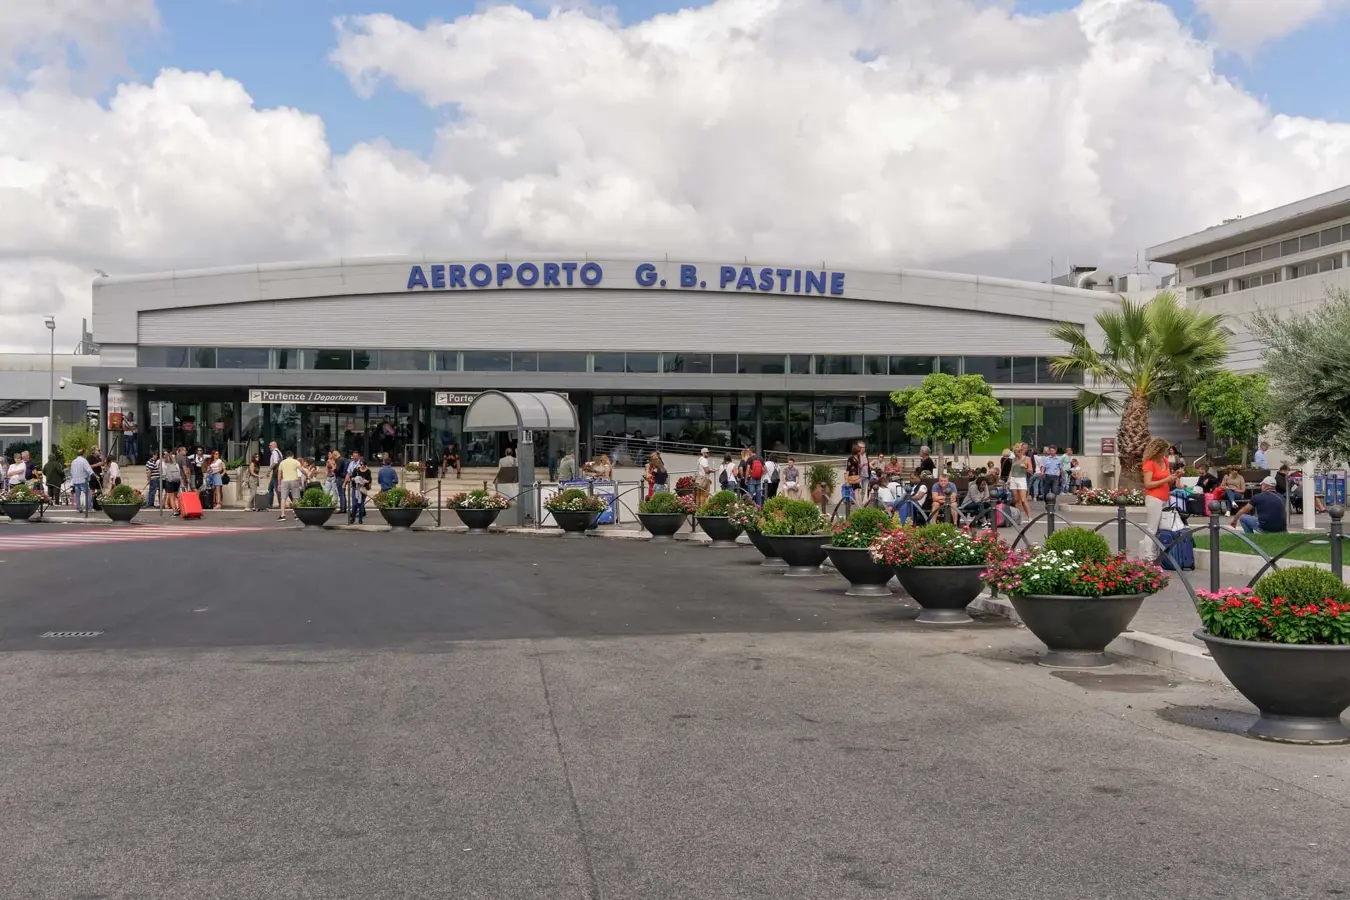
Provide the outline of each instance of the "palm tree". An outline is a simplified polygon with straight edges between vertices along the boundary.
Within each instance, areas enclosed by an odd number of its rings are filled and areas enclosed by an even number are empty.
[[[1052,336],[1068,346],[1068,354],[1050,359],[1050,371],[1056,378],[1081,371],[1088,386],[1079,392],[1078,409],[1089,411],[1107,410],[1120,414],[1117,442],[1122,484],[1139,485],[1142,454],[1149,437],[1149,409],[1157,404],[1189,414],[1190,386],[1218,367],[1228,355],[1230,333],[1223,325],[1223,314],[1211,314],[1184,306],[1172,292],[1162,292],[1142,304],[1123,298],[1120,309],[1103,311],[1094,318],[1103,335],[1101,351],[1094,347],[1079,326],[1063,322],[1052,329]]]

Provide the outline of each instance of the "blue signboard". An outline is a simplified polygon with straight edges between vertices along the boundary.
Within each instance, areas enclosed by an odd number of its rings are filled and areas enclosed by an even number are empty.
[[[606,508],[597,519],[597,524],[614,524],[617,520],[617,484],[612,481],[573,480],[559,483],[559,491],[575,488],[592,492],[606,502]]]

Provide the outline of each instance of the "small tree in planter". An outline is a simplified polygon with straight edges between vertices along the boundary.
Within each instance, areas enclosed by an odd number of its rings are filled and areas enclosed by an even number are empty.
[[[291,504],[298,520],[307,528],[322,528],[333,514],[337,505],[335,498],[320,487],[310,487],[305,490],[298,499]]]
[[[887,586],[894,573],[891,568],[873,559],[869,548],[880,536],[899,527],[898,517],[879,509],[863,507],[854,510],[848,519],[835,525],[827,552],[837,571],[849,581],[849,588],[845,593],[852,596],[891,596],[891,591]]]
[[[1294,743],[1350,743],[1350,731],[1340,717],[1350,704],[1350,589],[1333,573],[1310,566],[1276,571],[1258,580],[1253,588],[1227,589],[1215,593],[1199,592],[1202,629],[1195,632],[1229,680],[1261,713],[1246,734],[1269,740]]]
[[[466,492],[459,492],[449,497],[444,505],[453,511],[468,528],[468,534],[489,534],[491,526],[503,510],[509,508],[510,502],[508,498],[496,492],[483,489],[477,489]]]
[[[812,464],[807,470],[806,482],[811,499],[819,508],[824,510],[838,484],[839,472],[833,465],[824,462]]]
[[[26,522],[40,509],[43,501],[43,496],[27,484],[20,484],[12,487],[0,494],[0,510],[13,521],[20,522]]]
[[[399,486],[375,495],[374,503],[392,530],[409,530],[429,503],[423,495]]]
[[[1126,629],[1146,597],[1164,588],[1169,579],[1157,565],[1112,554],[1104,537],[1084,529],[1074,527],[1055,532],[1041,548],[1012,554],[990,567],[984,578],[994,588],[1008,596],[1023,623],[1046,645],[1049,651],[1039,664],[1054,668],[1099,668],[1113,664],[1104,648]]]
[[[544,506],[552,515],[555,521],[564,532],[564,537],[583,538],[586,531],[593,529],[600,515],[607,508],[606,499],[578,488],[571,488],[556,494],[545,501]]]
[[[903,528],[883,534],[873,543],[870,551],[874,560],[893,569],[902,586],[921,608],[917,622],[928,624],[965,624],[973,622],[964,609],[980,594],[982,587],[981,576],[991,559],[1002,559],[1008,547],[996,533],[989,531],[976,532],[944,523],[912,528]]]
[[[823,574],[820,567],[827,557],[826,549],[828,524],[823,514],[813,501],[789,500],[780,506],[764,513],[760,520],[760,529],[780,556],[787,564],[785,575],[795,577],[818,576]]]
[[[645,529],[652,535],[651,541],[673,541],[675,535],[688,519],[687,505],[683,502],[684,498],[667,491],[654,493],[651,498],[641,501],[638,508],[638,517]]]
[[[730,520],[730,514],[739,508],[740,502],[733,491],[723,490],[712,495],[698,510],[696,519],[699,525],[711,540],[710,547],[714,549],[734,548],[738,537],[743,529],[743,525],[733,525]]]
[[[892,403],[905,408],[905,427],[908,434],[919,440],[934,439],[938,444],[938,471],[943,471],[942,448],[945,444],[974,443],[984,441],[1005,428],[1003,408],[982,376],[974,375],[958,376],[936,373],[924,378],[922,385],[891,393]]]
[[[125,484],[121,484],[114,487],[101,504],[103,510],[115,524],[129,524],[144,504],[144,497],[140,491]]]

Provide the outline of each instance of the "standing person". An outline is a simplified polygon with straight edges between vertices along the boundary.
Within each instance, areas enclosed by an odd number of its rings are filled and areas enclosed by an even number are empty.
[[[348,466],[346,481],[350,495],[348,511],[348,524],[363,524],[365,512],[366,488],[370,485],[372,474],[361,455],[359,451],[353,451],[351,460]]]
[[[197,446],[190,459],[192,471],[192,485],[194,490],[200,490],[205,484],[205,467],[207,459],[201,446]]]
[[[71,466],[72,496],[76,511],[87,513],[92,511],[92,502],[90,494],[90,482],[93,476],[92,466],[86,458],[83,449],[77,455]]]
[[[1256,468],[1262,470],[1269,471],[1268,458],[1269,444],[1266,442],[1261,442],[1258,450],[1253,454],[1252,461],[1252,465]]]
[[[213,450],[210,458],[206,465],[206,486],[212,491],[212,509],[219,511],[222,507],[223,478],[225,470],[225,462],[220,457],[219,451]]]
[[[11,488],[24,484],[27,479],[27,466],[23,459],[22,454],[16,454],[6,472],[6,487]]]
[[[295,457],[294,450],[288,450],[277,468],[277,489],[280,513],[278,521],[285,521],[286,501],[289,497],[293,501],[299,498],[301,490],[301,467],[299,462]]]
[[[399,481],[397,473],[391,463],[389,453],[382,454],[382,464],[378,472],[377,479],[381,493],[391,490],[397,485]]]
[[[46,490],[50,504],[59,505],[61,498],[61,490],[65,476],[65,472],[59,452],[54,450],[42,470],[44,479],[46,483]]]
[[[752,446],[747,451],[746,464],[747,485],[752,500],[757,506],[762,506],[764,498],[763,493],[764,462]]]
[[[1060,455],[1061,475],[1061,480],[1060,493],[1066,493],[1070,490],[1072,478],[1072,469],[1074,464],[1071,447],[1065,447]]]
[[[1169,447],[1167,461],[1170,469],[1175,470],[1179,468],[1184,469],[1184,458],[1179,447],[1174,444]]]
[[[801,491],[799,474],[794,458],[790,456],[785,467],[782,471],[781,478],[786,495],[793,499],[801,499]]]
[[[865,494],[864,479],[867,466],[867,460],[861,449],[863,445],[856,443],[846,461],[844,483],[841,489],[841,499],[845,504],[847,508],[857,502],[860,506],[863,501],[861,494]]]
[[[1007,448],[1002,452],[999,465],[998,479],[1000,483],[1006,485],[1010,476],[1012,463],[1014,455],[1012,448]]]
[[[145,465],[147,482],[147,503],[150,508],[156,508],[156,501],[161,495],[161,470],[158,450],[153,450],[150,455]]]
[[[1063,473],[1061,457],[1055,445],[1049,445],[1046,453],[1040,460],[1041,470],[1042,498],[1049,502],[1060,492]]]
[[[556,480],[560,483],[576,480],[577,476],[577,465],[575,456],[572,450],[567,450],[558,462],[556,476]]]
[[[1028,489],[1031,500],[1040,500],[1042,496],[1044,477],[1041,470],[1040,464],[1045,455],[1048,448],[1042,447],[1042,453],[1039,457],[1028,450],[1028,456],[1031,462],[1031,468],[1028,475]]]
[[[123,417],[123,427],[122,431],[123,441],[123,452],[127,457],[129,464],[133,465],[137,462],[138,454],[138,437],[133,414],[128,414]]]
[[[326,458],[323,490],[336,501],[342,492],[338,476],[340,455],[335,448],[329,451]]]
[[[765,488],[765,499],[773,499],[777,494],[780,482],[780,470],[778,465],[771,457],[766,454],[764,462],[764,477],[763,484]]]
[[[1145,535],[1140,542],[1141,557],[1151,562],[1157,558],[1158,548],[1152,537],[1158,531],[1162,513],[1168,502],[1172,485],[1179,481],[1180,473],[1174,473],[1167,459],[1169,443],[1161,438],[1152,438],[1146,446],[1142,467],[1142,481],[1145,494]]]
[[[1012,495],[1014,506],[1025,516],[1025,520],[1029,522],[1032,517],[1028,495],[1029,477],[1033,469],[1032,459],[1027,454],[1026,444],[1020,442],[1014,449],[1014,454],[1012,458],[1007,481],[1008,488]]]
[[[729,490],[736,493],[738,485],[736,473],[736,467],[730,454],[725,454],[722,466],[718,476],[718,485],[721,490]]]
[[[269,445],[268,468],[268,509],[272,507],[276,493],[278,480],[278,468],[282,460],[282,455],[276,441],[270,441]]]
[[[695,478],[695,502],[700,507],[708,498],[716,481],[717,473],[717,467],[711,458],[709,447],[701,450],[697,465],[697,472]]]
[[[107,488],[110,492],[112,488],[121,484],[120,471],[120,465],[115,457],[110,456],[107,461]]]
[[[647,466],[652,478],[652,493],[668,491],[668,472],[659,451],[653,450],[649,457]]]
[[[931,456],[930,448],[926,445],[920,447],[919,456],[919,460],[916,467],[921,473],[931,475],[936,471],[936,463]]]
[[[254,454],[248,464],[244,478],[244,491],[247,498],[247,511],[258,511],[255,499],[258,495],[262,482],[262,467],[261,454]]]
[[[164,493],[164,506],[172,511],[174,517],[180,516],[179,493],[182,483],[182,468],[176,456],[171,449],[160,454],[159,461],[161,485]]]
[[[92,476],[88,479],[89,490],[92,495],[98,495],[102,492],[105,469],[105,464],[100,452],[96,447],[88,455],[87,461],[92,471]]]

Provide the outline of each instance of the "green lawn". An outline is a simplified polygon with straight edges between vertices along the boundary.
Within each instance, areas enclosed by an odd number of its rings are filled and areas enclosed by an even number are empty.
[[[1262,548],[1268,555],[1272,556],[1307,537],[1304,533],[1247,534],[1251,540]],[[1322,542],[1305,544],[1284,558],[1326,563],[1330,563],[1330,548],[1328,539],[1324,534],[1316,539]],[[1232,534],[1223,534],[1220,539],[1221,551],[1258,555],[1246,544]],[[1195,534],[1196,549],[1208,549],[1208,534],[1204,530]]]

